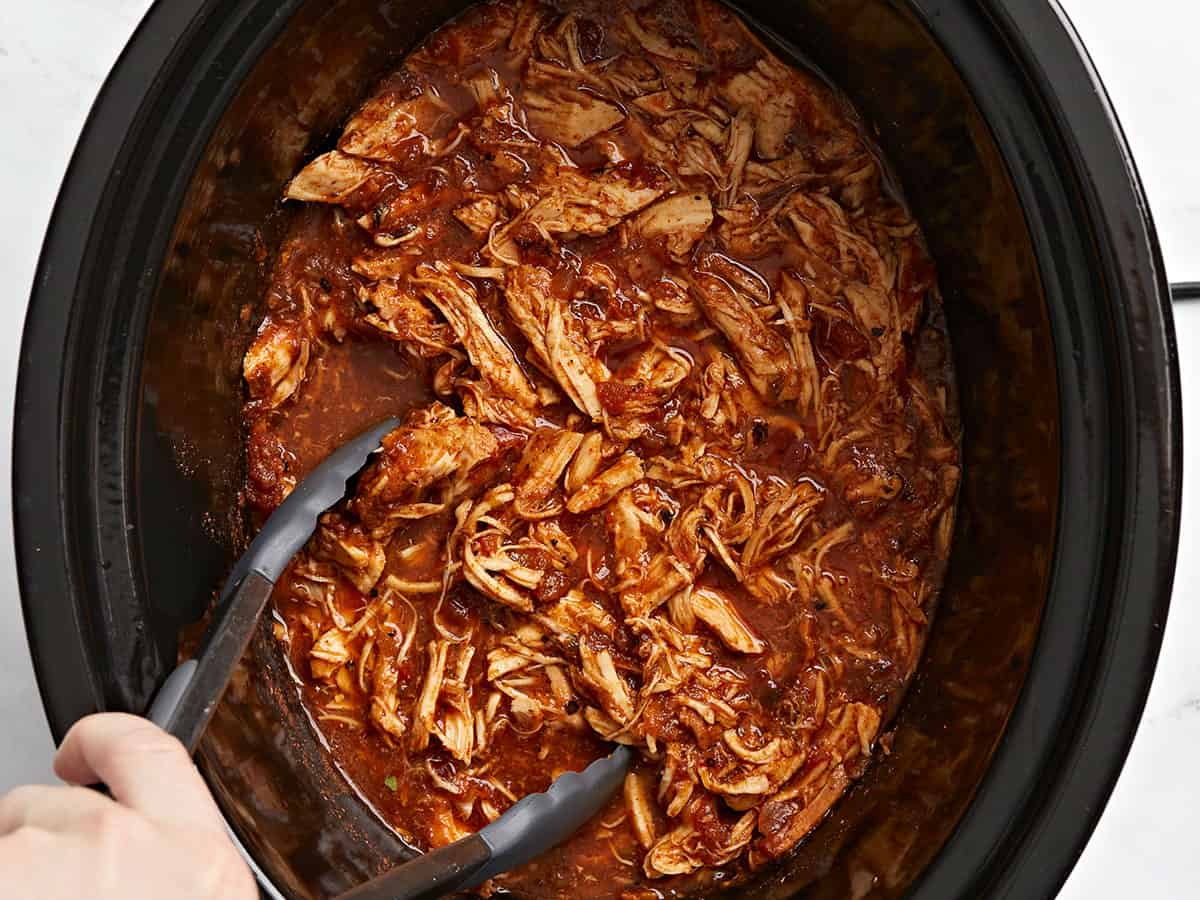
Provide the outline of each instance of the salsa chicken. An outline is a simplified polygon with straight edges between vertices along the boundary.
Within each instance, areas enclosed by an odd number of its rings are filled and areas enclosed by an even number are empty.
[[[479,828],[565,770],[579,770],[620,742],[636,749],[639,761],[606,811],[545,858],[489,884],[535,896],[638,897],[706,890],[770,863],[801,843],[887,744],[886,725],[917,665],[948,555],[960,469],[953,385],[933,266],[915,224],[848,103],[814,74],[784,63],[728,8],[712,0],[552,3],[500,0],[473,7],[415,48],[352,115],[333,148],[315,157],[284,189],[291,230],[274,260],[265,316],[245,357],[249,507],[265,517],[330,449],[387,414],[405,417],[281,579],[273,599],[277,625],[314,722],[357,791],[415,848],[439,847]]]

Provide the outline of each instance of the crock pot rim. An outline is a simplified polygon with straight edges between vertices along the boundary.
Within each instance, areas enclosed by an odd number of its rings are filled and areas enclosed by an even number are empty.
[[[1161,257],[1135,167],[1099,79],[1061,11],[1042,0],[990,0],[985,8],[1058,128],[1065,149],[1082,175],[1080,193],[1098,233],[1111,240],[1121,226],[1137,226],[1126,244],[1113,239],[1108,286],[1122,298],[1114,325],[1127,383],[1115,386],[1122,400],[1145,414],[1126,430],[1125,491],[1118,513],[1131,527],[1119,533],[1118,562],[1107,574],[1122,579],[1121,602],[1097,627],[1096,648],[1110,666],[1090,674],[1099,685],[1078,702],[1070,715],[1080,729],[1060,758],[1065,764],[1037,785],[1056,784],[1054,809],[1039,803],[1009,829],[1010,839],[984,860],[968,838],[999,778],[990,770],[971,809],[915,889],[914,897],[948,896],[942,885],[992,873],[978,896],[1047,897],[1060,887],[1101,813],[1131,743],[1150,684],[1168,606],[1179,527],[1182,437],[1178,368]],[[186,48],[190,31],[219,0],[159,1],[152,6],[114,67],[94,105],[62,183],[37,268],[21,348],[14,427],[13,506],[20,590],[38,681],[52,732],[58,740],[75,719],[103,705],[101,672],[86,645],[86,609],[78,602],[80,549],[71,543],[76,530],[63,478],[70,382],[87,374],[70,371],[67,350],[71,317],[89,247],[110,203],[110,176],[142,111],[160,88],[160,73]],[[999,768],[1020,754],[1018,731],[1030,716],[1032,681],[1019,705],[993,764]],[[258,37],[265,44],[279,31],[300,0],[286,0]],[[939,13],[954,3],[913,2],[936,36]],[[953,859],[956,851],[975,855],[969,871]],[[1090,748],[1095,734],[1107,734],[1108,743],[1101,752]],[[1144,356],[1130,365],[1133,343]],[[1142,428],[1157,413],[1158,428]]]
[[[1061,492],[1104,492],[1096,507],[1108,519],[1101,568],[1093,573],[1095,593],[1065,577],[1061,563],[1074,526],[1090,527],[1082,502],[1060,503],[1055,565],[1037,647],[1017,705],[974,799],[944,847],[918,879],[910,896],[920,900],[960,895],[1015,898],[1053,897],[1064,883],[1099,820],[1129,752],[1149,692],[1167,618],[1178,546],[1182,497],[1183,433],[1178,359],[1167,278],[1155,229],[1135,162],[1105,88],[1077,32],[1056,0],[985,0],[976,7],[951,0],[917,0],[912,4],[959,70],[994,131],[1008,111],[987,102],[988,85],[940,38],[944,31],[984,18],[1014,58],[1057,154],[1075,175],[1077,212],[1091,228],[1097,282],[1111,292],[1108,351],[1118,353],[1120,383],[1106,383],[1080,365],[1063,334],[1055,333],[1063,418],[1070,414],[1113,439],[1112,454],[1090,469],[1109,478],[1109,485],[1082,484],[1077,477],[1089,468],[1076,463],[1073,481],[1068,454],[1095,455],[1089,432],[1064,429]],[[1089,623],[1088,643],[1073,678],[1091,690],[1073,692],[1070,703],[1060,710],[1064,661],[1045,650],[1072,627],[1071,614],[1089,619],[1095,610],[1103,614]],[[1045,744],[1049,729],[1061,736],[1044,759],[1021,812],[1014,816],[1010,791],[1030,768],[1029,747]],[[1023,160],[1013,159],[1014,143],[997,139],[1016,182],[1021,182]],[[1020,193],[1026,205],[1047,187],[1033,171]],[[1086,393],[1073,399],[1062,388],[1073,376]],[[1050,248],[1038,246],[1039,263],[1044,265]],[[1096,596],[1107,596],[1108,605],[1092,602]]]
[[[80,514],[96,513],[93,508],[74,509],[66,480],[65,452],[71,448],[70,430],[77,424],[67,413],[75,380],[83,379],[93,389],[101,380],[97,371],[77,372],[71,342],[94,337],[72,333],[72,315],[97,242],[106,229],[93,227],[119,200],[112,186],[125,165],[135,165],[126,152],[148,109],[163,97],[163,73],[192,61],[202,51],[196,36],[223,0],[154,0],[115,62],[93,102],[60,185],[34,275],[19,354],[13,426],[12,504],[18,583],[35,674],[51,734],[58,743],[76,720],[106,706],[101,686],[105,667],[88,648],[89,610],[76,601],[80,593],[80,558],[106,570],[115,563],[72,541]],[[257,32],[243,42],[254,48],[253,60],[273,41],[304,0],[281,0],[266,18],[253,22]],[[215,107],[223,113],[245,71],[221,72],[222,90]],[[219,115],[192,133],[193,158],[209,140]],[[96,459],[89,446],[88,477],[95,477]],[[226,30],[237,30],[235,22],[226,24]]]

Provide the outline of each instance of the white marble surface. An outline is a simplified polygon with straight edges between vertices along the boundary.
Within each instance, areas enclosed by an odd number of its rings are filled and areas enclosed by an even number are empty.
[[[11,414],[20,329],[39,247],[61,177],[90,105],[104,77],[149,3],[145,0],[43,0],[36,4],[0,0],[0,115],[5,124],[0,146],[0,318],[0,529],[7,531],[11,520],[10,466]],[[1171,616],[1150,700],[1129,761],[1093,839],[1061,895],[1069,900],[1139,896],[1182,898],[1200,895],[1200,855],[1195,848],[1200,828],[1200,768],[1193,759],[1200,742],[1200,658],[1191,645],[1200,642],[1200,613],[1193,587],[1200,573],[1200,488],[1194,480],[1185,485],[1183,538]],[[1101,72],[1127,132],[1144,178],[1172,280],[1200,280],[1200,99],[1196,87],[1196,37],[1200,32],[1200,7],[1187,0],[1064,0]],[[0,537],[0,791],[23,781],[48,780],[52,747],[33,679],[18,601],[11,540]],[[1200,303],[1177,310],[1189,449],[1200,444]],[[1200,458],[1192,451],[1187,468],[1193,473]]]

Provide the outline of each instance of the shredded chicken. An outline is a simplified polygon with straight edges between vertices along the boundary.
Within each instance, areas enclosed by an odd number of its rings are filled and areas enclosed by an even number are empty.
[[[755,149],[763,159],[772,160],[784,156],[788,149],[788,138],[797,121],[799,102],[793,87],[794,81],[791,71],[777,60],[764,57],[752,69],[735,74],[720,89],[722,97],[739,109],[752,109],[756,117],[755,134]]]
[[[471,283],[455,273],[447,264],[439,262],[432,265],[422,264],[417,267],[413,283],[444,316],[465,348],[472,364],[476,366],[490,389],[513,402],[518,409],[531,411],[537,407],[538,400],[533,387],[511,349],[480,307]]]
[[[271,407],[276,407],[292,396],[304,379],[310,354],[310,340],[285,323],[266,322],[243,359],[243,374],[252,397],[264,401]]]
[[[649,850],[656,841],[656,824],[653,810],[654,802],[645,774],[631,772],[625,777],[623,794],[628,814],[638,841],[644,849]]]
[[[449,108],[431,85],[422,85],[417,78],[403,73],[392,78],[363,105],[347,124],[338,145],[342,152],[358,157],[389,162],[400,162],[414,147],[424,153],[431,152],[430,139],[445,132],[453,118]]]
[[[529,343],[530,350],[538,364],[551,376],[580,410],[595,420],[600,419],[603,411],[598,394],[598,385],[611,379],[611,371],[598,357],[583,332],[583,324],[555,295],[550,271],[534,266],[517,266],[505,293],[510,315]]]
[[[453,214],[455,218],[464,225],[474,238],[485,238],[500,216],[500,208],[496,199],[489,196],[483,196],[464,203],[454,209]]]
[[[285,192],[287,199],[302,201],[329,203],[339,203],[346,199],[380,170],[368,162],[335,150],[324,154],[314,160],[289,182]]]
[[[697,588],[689,593],[688,600],[695,618],[711,628],[730,649],[749,654],[756,654],[764,652],[766,648],[765,642],[758,637],[742,617],[733,602],[726,594],[711,588]]]
[[[626,452],[620,459],[607,469],[595,475],[582,484],[566,501],[567,510],[576,514],[604,506],[625,488],[635,483],[645,475],[641,459],[634,453]]]
[[[764,319],[764,315],[748,296],[736,290],[723,280],[709,274],[699,273],[693,282],[697,301],[708,317],[733,347],[749,381],[764,399],[793,400],[799,394],[795,367],[787,352],[787,346],[782,336]]]
[[[712,205],[709,197],[703,194],[676,194],[653,205],[638,216],[634,224],[645,238],[665,237],[667,249],[675,258],[686,259],[693,247],[703,236],[713,221]]]
[[[453,330],[437,321],[433,309],[419,298],[414,290],[397,279],[388,278],[360,288],[357,296],[369,311],[363,318],[364,322],[388,338],[402,345],[410,352],[422,358],[435,358],[453,351],[457,338]]]
[[[560,165],[546,168],[536,180],[537,201],[512,219],[489,240],[488,251],[498,262],[508,265],[520,262],[520,243],[539,240],[568,239],[581,236],[601,236],[632,214],[637,212],[662,195],[666,191],[667,181],[658,171],[638,171],[624,162],[607,171],[590,176],[582,174],[577,168]]]
[[[716,1],[549,5],[538,0],[491,0],[470,9],[412,52],[349,119],[335,149],[315,157],[284,188],[292,230],[273,261],[265,315],[243,358],[249,450],[246,496],[265,514],[338,442],[389,413],[403,418],[281,578],[274,599],[278,624],[317,725],[328,734],[362,790],[417,847],[440,846],[492,822],[520,798],[622,743],[638,757],[610,808],[552,855],[491,885],[519,893],[588,878],[619,896],[680,895],[771,864],[806,838],[868,765],[919,658],[952,538],[960,467],[953,386],[933,271],[916,223],[887,189],[876,152],[847,104],[815,76],[784,63]],[[382,768],[376,784],[364,781],[362,759]]]
[[[531,131],[537,136],[570,147],[576,147],[619,124],[625,117],[620,108],[574,86],[572,72],[553,66],[544,66],[530,84],[522,99]]]
[[[387,527],[401,520],[422,516],[428,513],[430,504],[426,489],[445,481],[440,497],[451,497],[458,492],[457,485],[468,477],[473,467],[497,454],[499,450],[498,441],[489,429],[476,421],[456,415],[448,408],[439,404],[410,416],[409,423],[386,436],[376,460],[360,476],[358,489],[350,507],[362,522],[373,528]],[[439,506],[437,494],[432,506]]]

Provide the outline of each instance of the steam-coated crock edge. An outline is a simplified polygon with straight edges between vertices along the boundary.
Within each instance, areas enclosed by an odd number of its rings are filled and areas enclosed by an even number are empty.
[[[1101,80],[1067,14],[1052,0],[988,0],[980,5],[1023,68],[1022,74],[1052,125],[1079,180],[1077,187],[1106,268],[1101,276],[1114,296],[1113,345],[1123,383],[1106,387],[1120,398],[1084,397],[1084,402],[1109,399],[1114,416],[1109,432],[1125,439],[1108,462],[1115,492],[1106,543],[1111,564],[1094,587],[1112,605],[1095,604],[1088,586],[1068,583],[1060,562],[1075,538],[1071,527],[1090,523],[1060,516],[1051,598],[1022,695],[979,790],[950,839],[917,882],[911,896],[921,900],[959,895],[1020,898],[1053,897],[1061,888],[1096,826],[1127,757],[1149,692],[1167,618],[1178,544],[1182,495],[1182,415],[1178,360],[1167,279],[1151,215],[1132,155]],[[1092,690],[1074,698],[1061,721],[1054,718],[1063,675],[1062,660],[1046,652],[1052,641],[1076,627],[1069,614],[1089,616],[1097,609],[1108,614],[1093,625],[1080,677]],[[1051,730],[1073,739],[1060,739],[1019,815],[1013,816],[1012,788],[1030,768],[1029,748],[1043,743]],[[941,0],[915,3],[934,35],[947,26]],[[1078,366],[1069,347],[1056,346],[1060,372]],[[1097,409],[1075,409],[1085,423],[1096,424]],[[1069,440],[1082,436],[1063,427],[1065,460]],[[1063,492],[1085,487],[1071,483],[1064,467]],[[1133,423],[1119,416],[1132,408],[1138,415]],[[984,110],[994,128],[998,110]],[[1081,400],[1063,394],[1064,406]],[[1075,372],[1084,382],[1094,373]],[[951,46],[942,47],[958,63]]]
[[[155,0],[129,39],[102,86],[89,113],[63,179],[37,265],[20,350],[13,434],[13,512],[18,578],[27,633],[43,706],[53,738],[58,742],[77,719],[106,706],[101,686],[101,662],[88,649],[89,612],[72,577],[68,541],[71,521],[95,510],[69,509],[63,460],[70,425],[62,404],[77,364],[70,342],[93,336],[70,334],[71,307],[87,265],[93,222],[112,200],[110,183],[123,165],[137,162],[121,158],[142,113],[162,94],[162,76],[180,54],[196,55],[205,48],[189,44],[189,33],[204,17],[213,0]],[[259,45],[271,42],[303,0],[279,0],[268,23],[251,39]],[[214,122],[193,129],[191,145],[195,157],[208,142]],[[222,112],[236,88],[235,73],[224,73],[228,81],[217,104]],[[85,479],[96,478],[93,456]],[[46,598],[63,598],[64,610]],[[38,662],[53,660],[53,668]]]
[[[86,611],[74,603],[51,612],[46,599],[73,597],[63,526],[67,518],[65,493],[60,478],[64,425],[61,402],[67,378],[70,311],[93,222],[103,204],[108,177],[153,80],[203,1],[177,3],[155,2],[138,25],[114,65],[91,108],[63,178],[37,264],[20,348],[13,430],[13,512],[18,580],[28,639],[34,661],[54,658],[54,671],[35,664],[35,675],[52,736],[57,744],[75,720],[104,706],[92,659],[85,644]]]
[[[1150,682],[1166,615],[1178,535],[1182,443],[1177,362],[1160,255],[1135,170],[1099,82],[1062,15],[1034,0],[989,3],[996,25],[1008,34],[1038,92],[1052,100],[1063,132],[1088,138],[1071,148],[1090,178],[1080,191],[1113,246],[1111,290],[1126,300],[1115,326],[1127,383],[1115,387],[1140,416],[1125,435],[1136,464],[1125,472],[1129,499],[1112,552],[1122,563],[1105,574],[1126,601],[1100,624],[1095,658],[1102,660],[1094,691],[1072,710],[1075,739],[1037,793],[1043,798],[1012,824],[1004,859],[988,856],[972,839],[987,832],[994,841],[998,823],[988,820],[988,803],[1005,782],[1003,768],[1019,767],[1023,741],[1045,734],[1036,712],[1038,689],[1055,676],[1051,660],[1035,660],[1027,691],[974,805],[914,892],[914,897],[951,897],[987,869],[1008,868],[972,896],[1049,897],[1062,884],[1099,816],[1130,744]],[[61,403],[68,376],[68,322],[94,219],[105,207],[109,175],[147,97],[205,0],[156,2],[127,45],[93,107],[64,180],[36,272],[21,351],[14,433],[14,509],[19,577],[29,639],[52,732],[58,740],[75,719],[103,705],[95,664],[85,645],[86,610],[71,601],[66,609],[54,598],[75,598],[63,537],[70,518],[61,478],[65,430]],[[1136,341],[1142,354],[1134,366],[1129,359],[1128,341]],[[1168,377],[1162,384],[1146,374],[1165,369]],[[1121,227],[1131,228],[1121,244]]]

